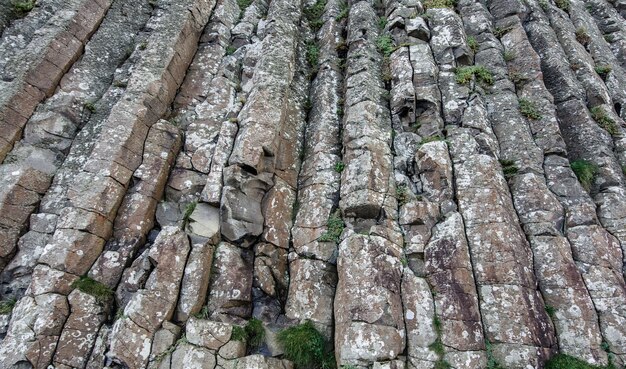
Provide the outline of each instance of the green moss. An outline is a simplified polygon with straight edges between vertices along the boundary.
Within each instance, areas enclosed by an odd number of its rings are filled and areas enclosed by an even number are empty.
[[[11,3],[12,6],[14,11],[20,15],[24,15],[29,12],[33,9],[36,3],[36,0],[13,0]]]
[[[334,167],[334,170],[339,173],[341,173],[345,168],[345,164],[342,162],[337,162]]]
[[[324,22],[323,22],[322,18],[326,4],[326,0],[317,0],[315,4],[311,6],[304,9],[304,14],[313,30],[316,31],[322,27]]]
[[[457,0],[426,0],[422,3],[425,9],[441,8],[449,8],[454,9],[457,3]]]
[[[115,87],[122,88],[126,88],[127,86],[127,82],[123,81],[116,80],[113,82],[113,86]]]
[[[349,11],[349,5],[345,2],[343,2],[340,6],[340,11],[336,18],[337,23],[338,22],[348,17]]]
[[[472,77],[475,77],[477,81],[489,85],[493,84],[493,77],[490,71],[486,67],[479,65],[473,66],[467,66],[456,69],[456,82],[460,84],[468,84],[472,79]]]
[[[207,305],[203,306],[201,310],[195,314],[193,316],[199,319],[208,319],[209,315],[209,309]]]
[[[380,35],[376,41],[376,46],[383,56],[388,57],[394,50],[395,52],[396,47],[394,42],[390,35]]]
[[[518,172],[518,168],[516,166],[514,161],[513,160],[501,159],[500,162],[504,176],[507,180],[513,177]]]
[[[85,102],[83,106],[87,110],[91,113],[95,113],[96,112],[96,108],[94,103],[89,101],[87,102]]]
[[[612,70],[612,67],[609,65],[598,65],[600,66],[596,66],[595,69],[596,73],[603,79],[605,79]]]
[[[226,55],[230,55],[234,54],[237,49],[236,47],[232,46],[227,46],[225,51],[226,53]]]
[[[435,342],[432,343],[429,347],[434,353],[441,357],[445,354],[445,350],[442,342],[440,338],[438,337]]]
[[[0,315],[7,315],[11,313],[16,303],[16,299],[8,299],[10,300],[1,301],[0,304]]]
[[[492,347],[490,341],[486,339],[485,344],[487,356],[487,364],[486,369],[505,369],[495,358],[493,355]]]
[[[512,30],[512,27],[496,27],[493,33],[497,38],[500,38],[511,30]]]
[[[597,166],[585,160],[577,160],[570,163],[571,167],[578,179],[581,184],[585,190],[589,191],[590,189],[596,174],[597,174],[598,170]]]
[[[590,37],[588,34],[587,29],[583,27],[580,27],[576,29],[575,33],[576,39],[580,44],[584,46],[588,44],[590,41]]]
[[[246,341],[247,337],[247,336],[246,332],[244,328],[240,326],[234,326],[232,330],[231,337],[232,340],[237,341]]]
[[[555,2],[556,6],[565,11],[568,12],[570,8],[570,1],[568,0],[555,0]]]
[[[248,346],[252,348],[256,348],[260,347],[263,343],[265,339],[265,330],[262,322],[258,319],[254,318],[249,321],[244,328],[246,335],[246,339]]]
[[[330,216],[327,222],[327,230],[318,240],[321,242],[328,242],[333,241],[337,243],[340,241],[340,237],[344,229],[345,225],[340,215],[340,211],[336,211],[335,213]]]
[[[186,225],[189,221],[190,219],[190,217],[194,211],[197,205],[197,202],[195,201],[188,204],[187,205],[185,209],[185,211],[183,215],[183,221]]]
[[[467,44],[470,48],[475,54],[477,52],[479,48],[479,44],[475,38],[476,37],[470,36],[467,39]]]
[[[513,61],[516,57],[516,56],[515,52],[508,50],[504,52],[503,53],[503,58],[506,62]]]
[[[420,142],[420,146],[421,145],[432,142],[441,141],[444,139],[441,136],[437,135],[433,136],[431,136],[423,138]]]
[[[103,303],[109,300],[113,295],[113,291],[107,286],[91,278],[86,276],[82,276],[77,280],[72,283],[71,287],[79,290],[94,297],[98,303]]]
[[[555,308],[549,305],[545,305],[545,310],[548,315],[552,318],[554,318],[555,314]]]
[[[327,350],[328,344],[323,336],[313,325],[310,321],[306,321],[305,323],[292,327],[286,329],[278,333],[277,340],[282,347],[286,358],[294,363],[296,369],[302,369],[317,368],[326,369],[335,368],[335,359],[332,351]]]
[[[619,133],[619,129],[615,121],[611,119],[604,109],[600,106],[597,106],[590,109],[591,115],[593,119],[597,122],[599,126],[606,130],[610,135],[614,136]]]
[[[453,367],[448,362],[442,359],[439,359],[435,362],[434,369],[450,369]]]
[[[385,17],[380,17],[379,20],[378,25],[380,30],[384,30],[388,22],[388,19]]]
[[[242,13],[245,12],[245,11],[250,4],[254,1],[252,0],[237,0],[237,3]]]
[[[398,185],[396,189],[396,198],[398,202],[399,205],[401,206],[407,203],[409,199],[409,190],[407,186],[408,185]]]
[[[320,50],[318,45],[314,42],[307,42],[306,47],[306,58],[308,63],[311,68],[316,69],[317,69],[319,61],[319,56]]]
[[[595,366],[573,357],[565,354],[558,354],[546,362],[545,369],[611,369],[615,368],[614,365],[610,364],[607,366],[599,367],[601,366]]]
[[[539,112],[535,105],[531,100],[525,99],[521,98],[523,99],[519,99],[519,111],[525,116],[530,119],[537,120],[542,119],[542,115]]]

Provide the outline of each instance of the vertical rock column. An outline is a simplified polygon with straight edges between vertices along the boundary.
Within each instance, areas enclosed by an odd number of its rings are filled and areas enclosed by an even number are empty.
[[[554,98],[558,121],[571,159],[584,159],[598,166],[598,173],[590,190],[595,206],[579,184],[567,188],[555,183],[551,188],[567,209],[566,230],[574,252],[574,256],[597,311],[601,332],[611,351],[623,360],[624,335],[623,331],[624,317],[623,303],[616,302],[624,299],[623,264],[623,243],[620,238],[622,232],[620,224],[623,219],[623,201],[619,200],[623,195],[623,177],[613,151],[613,147],[607,133],[592,120],[584,102],[585,93],[570,66],[563,48],[553,46],[560,44],[553,30],[547,25],[548,21],[539,6],[533,3],[532,7],[537,16],[523,24],[530,42],[541,58],[541,68],[545,77],[546,86]],[[554,156],[545,162],[549,178],[569,183],[574,179],[567,160]],[[591,244],[595,244],[597,251],[590,254]],[[601,269],[605,274],[601,281],[598,274]]]
[[[144,142],[149,129],[165,111],[171,102],[194,52],[198,38],[214,4],[207,2],[185,2],[166,8],[171,15],[164,18],[147,43],[147,55],[136,66],[125,93],[125,97],[114,106],[107,118],[97,144],[68,189],[69,205],[59,219],[60,224],[55,231],[51,241],[45,248],[38,262],[51,268],[47,274],[38,279],[33,279],[25,296],[17,304],[22,313],[13,317],[10,330],[0,346],[0,355],[3,366],[10,366],[22,361],[30,361],[35,368],[49,364],[57,343],[63,325],[69,313],[66,296],[71,292],[70,283],[78,276],[86,273],[99,255],[112,230],[113,221],[133,172],[140,165]],[[45,331],[39,328],[37,320],[48,316],[48,322]]]
[[[481,45],[475,57],[477,64],[485,65],[493,74],[494,86],[486,87],[490,93],[484,95],[490,122],[498,141],[500,149],[498,154],[502,162],[509,166],[514,162],[518,171],[507,176],[516,211],[533,252],[534,273],[539,283],[539,287],[548,309],[555,312],[551,317],[555,326],[560,351],[594,364],[606,364],[606,356],[601,347],[602,339],[592,301],[573,260],[570,244],[561,231],[565,215],[564,210],[554,194],[548,188],[544,174],[544,159],[542,149],[535,144],[531,129],[531,119],[521,114],[515,89],[507,74],[504,48],[498,43],[489,44],[483,41],[495,40],[490,22],[477,25],[474,19],[489,19],[489,13],[482,5],[461,3],[460,9],[465,21],[466,29]],[[520,48],[506,51],[515,54],[513,61],[520,55],[517,66],[538,61],[529,57],[529,51]],[[520,97],[533,107],[541,105],[534,99],[542,94],[527,94]],[[565,153],[564,142],[560,140],[551,149]],[[550,118],[547,114],[543,125],[549,126]],[[532,116],[536,120],[544,117]],[[558,132],[552,132],[558,138]],[[475,29],[483,32],[474,33]]]
[[[568,13],[572,25],[579,35],[578,40],[593,58],[596,65],[600,67],[610,67],[609,72],[602,76],[613,101],[615,111],[622,119],[626,119],[626,71],[612,52],[610,45],[604,37],[593,17],[586,9],[585,2],[578,0],[570,1],[570,9]]]
[[[271,287],[262,283],[272,273],[282,264],[285,271],[291,216],[290,211],[295,192],[295,184],[293,155],[298,156],[295,149],[284,146],[288,143],[295,144],[301,142],[298,134],[297,100],[293,89],[297,84],[296,72],[298,68],[298,29],[301,13],[301,3],[282,0],[270,3],[267,22],[273,26],[265,29],[264,40],[250,48],[252,60],[257,60],[251,70],[244,69],[243,90],[249,89],[248,97],[237,118],[239,128],[227,165],[223,170],[223,182],[221,202],[221,234],[225,241],[217,249],[215,271],[212,278],[208,303],[211,319],[222,321],[239,321],[250,318],[253,306],[252,295],[252,278],[257,277],[255,293],[259,292],[272,294]],[[254,307],[259,316],[275,314],[273,303],[266,304],[260,300]],[[259,259],[255,276],[255,252]],[[286,285],[281,274],[277,273],[282,284]],[[264,292],[262,286],[268,287]]]
[[[339,253],[337,262],[338,282],[334,308],[335,316],[335,351],[338,365],[353,365],[359,367],[369,367],[373,362],[397,360],[405,349],[405,332],[401,294],[402,276],[402,235],[397,224],[397,208],[391,149],[391,129],[390,114],[384,98],[384,90],[380,74],[381,56],[376,49],[375,43],[379,35],[376,13],[368,2],[362,1],[351,4],[349,16],[347,44],[348,48],[346,76],[345,114],[343,126],[343,145],[345,168],[342,173],[339,207],[348,227],[339,246]]]
[[[301,320],[310,319],[330,335],[333,324],[333,303],[337,281],[336,266],[337,249],[335,240],[321,237],[331,231],[327,225],[333,211],[337,206],[341,165],[340,140],[340,108],[342,76],[338,52],[345,23],[335,20],[340,12],[340,1],[332,0],[327,2],[323,17],[324,23],[317,36],[320,52],[318,71],[311,85],[311,108],[307,124],[303,150],[303,160],[298,180],[298,205],[292,232],[293,252],[290,256],[289,271],[290,278],[288,298],[285,309],[287,318]]]
[[[597,173],[589,189],[598,208],[598,214],[603,226],[621,241],[623,250],[626,243],[623,223],[626,218],[624,176],[614,151],[614,146],[609,134],[593,120],[585,102],[585,92],[571,69],[565,53],[562,48],[552,47],[560,44],[538,4],[532,4],[538,16],[523,24],[529,39],[535,50],[542,56],[541,60],[543,73],[547,76],[545,80],[547,88],[554,97],[560,127],[567,145],[569,158],[573,160],[584,159],[597,167]]]
[[[94,102],[100,99],[110,86],[117,66],[127,58],[126,49],[133,48],[136,34],[147,21],[151,8],[146,1],[132,6],[119,1],[114,3],[100,27],[86,46],[84,54],[62,78],[58,89],[51,98],[47,99],[30,118],[24,128],[24,136],[7,155],[6,163],[0,166],[2,185],[3,192],[13,195],[6,197],[0,206],[10,206],[13,220],[12,227],[0,229],[0,234],[4,234],[0,243],[0,270],[16,250],[18,235],[27,222],[18,222],[17,217],[27,220],[37,205],[39,198],[47,192],[52,178],[65,159],[77,133],[94,115],[85,105],[96,109]],[[11,279],[12,270],[7,272],[6,279]],[[121,24],[127,32],[118,31]],[[107,63],[103,63],[101,58],[106,58]],[[30,242],[26,239],[22,242]]]
[[[442,92],[444,115],[455,177],[455,190],[460,212],[463,217],[474,274],[478,289],[480,310],[486,339],[490,344],[489,353],[503,365],[512,368],[539,367],[549,355],[556,343],[551,322],[544,309],[544,303],[538,291],[532,265],[532,253],[517,218],[506,182],[497,164],[498,145],[488,119],[478,80],[470,82],[471,90],[457,83],[455,79],[454,68],[471,62],[471,54],[468,47],[460,18],[450,9],[428,9],[432,35],[430,44],[440,68],[439,85]]]
[[[462,218],[458,212],[454,197],[452,165],[446,142],[442,141],[443,118],[441,114],[441,95],[437,82],[438,71],[429,42],[431,34],[421,7],[410,2],[400,1],[388,3],[386,28],[398,47],[389,56],[391,79],[391,106],[393,125],[396,132],[394,140],[394,168],[397,185],[396,194],[399,204],[399,222],[405,236],[405,252],[409,268],[404,268],[402,293],[407,335],[407,361],[410,368],[430,368],[448,364],[455,368],[478,368],[487,364],[477,293]]]
[[[52,1],[48,4],[40,4],[22,26],[19,22],[4,31],[0,46],[0,52],[3,56],[0,66],[3,72],[0,88],[0,160],[3,160],[15,142],[19,140],[24,126],[38,104],[46,97],[51,96],[60,80],[70,67],[82,53],[84,45],[100,24],[111,4],[112,0],[76,0],[64,2]],[[27,29],[37,30],[37,34],[20,34],[20,25]],[[47,11],[42,5],[55,6],[55,15]]]

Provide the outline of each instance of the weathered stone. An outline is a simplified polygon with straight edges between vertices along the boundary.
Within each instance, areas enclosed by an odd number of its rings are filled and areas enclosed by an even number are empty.
[[[314,322],[326,325],[332,325],[333,307],[333,303],[337,281],[336,269],[332,265],[322,261],[300,258],[290,262],[290,274],[289,292],[285,308],[287,317],[292,319],[301,320],[308,319]]]
[[[171,369],[180,369],[191,368],[208,369],[215,368],[216,361],[214,353],[205,348],[194,346],[183,342],[182,344],[178,345],[176,349],[172,354],[171,363]]]
[[[220,218],[219,209],[203,203],[200,203],[195,206],[194,210],[189,217],[188,228],[189,232],[194,233],[194,234],[207,239],[210,244],[214,244],[219,240],[220,228]]]
[[[340,366],[395,358],[404,351],[405,345],[404,325],[400,289],[402,274],[402,267],[400,261],[400,248],[381,237],[371,236],[353,235],[342,242],[339,247],[339,254],[337,266],[338,280],[334,306],[335,316],[335,344],[337,359]]]
[[[250,316],[251,310],[252,296],[253,268],[251,259],[252,255],[247,251],[222,241],[218,246],[215,255],[214,267],[209,290],[208,305],[211,319],[218,321],[232,321],[232,319],[238,317],[245,318]]]
[[[68,297],[71,313],[65,323],[57,345],[55,355],[53,361],[56,365],[66,365],[70,367],[84,367],[89,359],[91,351],[97,337],[100,326],[106,318],[105,311],[98,301],[93,297],[75,289]]]
[[[192,318],[189,319],[186,325],[186,336],[189,343],[199,346],[205,347],[211,350],[218,350],[230,340],[232,331],[232,326],[229,324],[209,321],[201,319]]]
[[[182,322],[186,321],[190,316],[199,312],[206,300],[213,261],[215,246],[206,244],[193,244],[188,258],[180,289],[181,290],[176,312],[176,319]]]
[[[178,295],[179,282],[183,275],[185,264],[189,250],[189,242],[186,235],[179,228],[166,228],[161,231],[148,256],[157,265],[146,282],[145,288],[136,292],[126,306],[123,313],[127,318],[120,319],[114,324],[111,336],[111,347],[108,355],[111,359],[133,367],[146,366],[150,352],[150,345],[153,335],[165,320],[169,320],[173,315]],[[127,339],[134,336],[132,340]]]
[[[271,185],[271,181],[269,176],[263,174],[256,176],[252,175],[237,166],[230,166],[225,169],[224,174],[224,184],[221,208],[221,231],[223,236],[228,240],[232,242],[240,242],[244,245],[249,245],[251,241],[250,239],[260,235],[263,230],[264,219],[261,207],[261,202],[264,195]]]

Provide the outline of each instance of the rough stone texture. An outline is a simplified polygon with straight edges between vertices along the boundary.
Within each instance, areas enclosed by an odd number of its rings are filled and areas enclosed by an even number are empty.
[[[122,319],[117,320],[112,329],[111,336],[110,350],[107,355],[110,359],[131,367],[142,367],[146,365],[149,357],[152,337],[157,330],[165,320],[169,320],[173,315],[178,297],[178,288],[183,275],[185,264],[190,247],[187,237],[180,229],[172,228],[163,228],[150,252],[149,257],[156,266],[146,282],[145,287],[135,293],[124,309]]]
[[[427,1],[205,0],[37,0],[32,10],[19,11],[10,0],[0,0],[0,302],[13,310],[0,316],[0,368],[293,369],[277,336],[281,330],[310,320],[328,342],[323,352],[333,354],[338,366],[362,369],[483,369],[495,363],[510,369],[542,368],[558,352],[598,366],[626,363],[626,63],[626,1],[572,0],[565,2],[530,0],[460,0],[448,8]],[[258,319],[267,335],[258,348],[238,336],[251,319]],[[88,277],[106,296],[75,287],[79,277]],[[575,161],[583,159],[598,169],[586,182]]]

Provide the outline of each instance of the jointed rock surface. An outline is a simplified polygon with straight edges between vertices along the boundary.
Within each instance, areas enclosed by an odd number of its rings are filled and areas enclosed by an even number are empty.
[[[626,2],[617,0],[0,0],[0,369],[44,368],[73,369],[253,369],[351,368],[356,369],[540,369],[564,359],[591,368],[624,368],[626,359]]]

